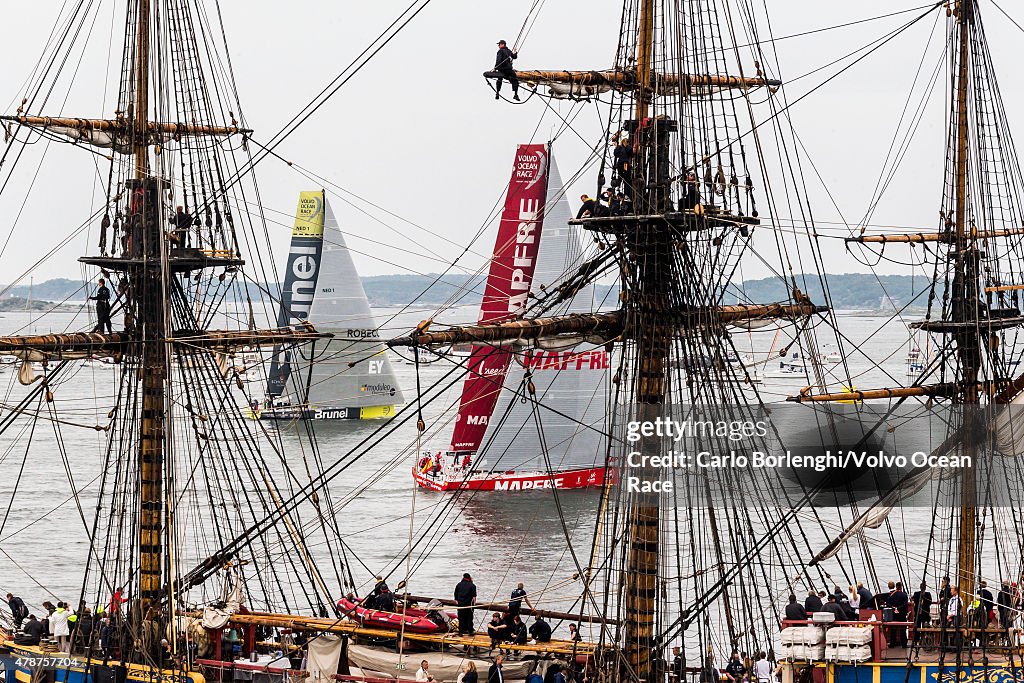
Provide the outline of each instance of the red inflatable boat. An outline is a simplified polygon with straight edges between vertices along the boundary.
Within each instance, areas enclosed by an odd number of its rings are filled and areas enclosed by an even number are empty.
[[[446,631],[448,627],[439,625],[429,618],[426,610],[415,608],[407,608],[404,614],[364,608],[357,603],[345,598],[340,598],[337,603],[338,609],[344,614],[358,619],[364,626],[381,628],[398,631],[403,628],[403,620],[405,630],[414,633],[433,633]]]

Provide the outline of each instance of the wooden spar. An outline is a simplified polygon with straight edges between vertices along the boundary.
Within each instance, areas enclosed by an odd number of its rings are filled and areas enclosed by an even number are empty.
[[[235,613],[229,622],[238,625],[252,625],[327,633],[333,633],[392,639],[397,637],[398,631],[361,627],[357,622],[339,619],[321,618],[261,612]],[[522,645],[502,643],[500,648],[521,652],[547,654],[570,655],[578,654],[585,655],[593,654],[599,646],[594,643],[553,640],[546,643],[533,643]],[[490,638],[485,634],[466,636],[449,633],[422,634],[405,631],[404,638],[411,641],[446,646],[478,647],[485,650],[490,648]]]
[[[588,314],[574,314],[549,318],[526,319],[500,323],[452,327],[442,332],[425,332],[428,323],[423,323],[418,327],[419,333],[387,341],[388,347],[410,346],[444,345],[471,342],[480,342],[484,343],[531,339],[562,334],[583,334],[604,332],[616,335],[621,332],[623,315],[622,310],[608,313]]]
[[[665,381],[672,324],[664,315],[672,305],[670,297],[676,276],[665,228],[655,223],[643,223],[626,243],[637,263],[637,284],[633,291],[627,291],[626,305],[631,309],[624,335],[633,342],[634,363],[632,385],[633,419],[642,423],[662,418],[666,390]],[[649,493],[636,495],[629,500],[625,521],[626,571],[619,588],[624,603],[626,622],[622,630],[623,669],[629,672],[628,678],[643,681],[654,679],[652,657],[659,600],[660,536],[660,499]],[[665,213],[668,209],[668,187],[657,187],[659,162],[667,152],[668,134],[658,135],[659,125],[645,126],[653,96],[659,89],[649,85],[654,58],[655,0],[640,0],[636,55],[637,72],[641,87],[635,101],[634,123],[637,127],[634,144],[633,173],[634,205],[649,213]],[[643,454],[663,451],[661,439],[643,435],[635,448]]]
[[[418,333],[387,341],[388,347],[421,346],[443,346],[462,343],[493,343],[523,340],[532,340],[564,334],[599,334],[614,337],[623,332],[624,311],[619,311],[591,314],[574,314],[547,318],[527,319],[501,323],[459,326],[438,332],[425,332],[429,321],[420,324]],[[762,319],[793,319],[826,312],[829,308],[806,303],[739,304],[715,307],[702,307],[681,311],[663,311],[660,316],[665,323],[673,323],[681,329],[718,324],[731,324]]]
[[[80,357],[84,354],[99,356],[119,356],[131,352],[140,341],[135,335],[127,332],[118,332],[107,334],[90,332],[21,336],[0,336],[0,356],[7,355],[23,356],[27,353],[37,353],[53,359]],[[296,344],[334,336],[328,333],[320,333],[307,324],[306,330],[296,330],[288,328],[260,330],[214,330],[201,332],[181,331],[163,341],[208,351],[231,352],[244,346],[272,346],[284,344]]]
[[[646,81],[649,85],[643,90],[659,92],[679,88],[687,93],[702,87],[737,89],[745,89],[761,87],[778,87],[782,85],[781,80],[706,74],[656,74],[651,71],[649,62],[647,62],[646,79],[639,68],[636,73],[629,71],[611,71],[531,70],[515,71],[519,80],[529,83],[539,83],[543,82],[596,87],[604,86],[621,90],[638,89],[639,84]],[[653,12],[641,20],[641,33],[653,20]],[[640,53],[640,46],[638,46],[638,67],[645,62],[639,61]]]
[[[899,398],[920,396],[939,397],[959,396],[966,389],[962,383],[938,383],[938,384],[904,387],[887,388],[822,394],[803,394],[787,397],[787,401],[799,403],[849,401]],[[1009,383],[1004,382],[982,382],[975,385],[974,392],[984,391],[990,393],[994,391],[1001,391],[1007,387]]]
[[[601,617],[549,610],[544,610],[522,607],[520,613],[524,615],[535,616],[540,616],[545,618],[585,623],[600,623],[612,625],[619,625],[618,620]],[[404,595],[400,597],[421,603],[428,603],[434,600],[445,606],[457,606],[456,600],[440,599],[426,596]],[[508,613],[508,607],[506,603],[480,603],[471,607],[477,610],[494,611]]]
[[[917,243],[938,242],[955,243],[958,237],[951,233],[925,233],[916,233],[871,235],[864,235],[845,239],[846,242],[866,243]],[[974,230],[968,231],[969,238],[982,240],[1003,237],[1024,235],[1024,228],[1012,228],[1014,229],[994,230],[989,231],[981,230]]]
[[[1015,291],[1024,290],[1024,284],[1018,284],[1014,285],[1002,285],[986,287],[984,289],[984,293],[994,293],[1008,291]]]
[[[967,226],[969,158],[969,113],[970,33],[973,22],[974,0],[958,0],[955,9],[959,34],[959,49],[956,83],[956,149],[954,162],[956,250],[954,283],[959,278],[962,283],[963,291],[952,291],[954,319],[958,317],[957,308],[963,311],[972,310],[967,314],[977,322],[979,293],[978,253],[975,240]],[[959,546],[959,587],[962,594],[973,595],[976,575],[976,534],[977,512],[975,469],[964,468],[961,479]],[[979,400],[977,380],[981,365],[981,348],[976,330],[966,329],[956,336],[957,355],[962,374],[963,391],[962,404],[977,404]],[[974,444],[969,435],[964,447],[969,451]],[[971,320],[956,320],[956,322],[971,322]],[[957,298],[962,299],[957,307]]]
[[[165,522],[169,513],[164,495],[165,417],[167,412],[165,383],[168,378],[167,353],[165,344],[164,277],[161,271],[141,273],[129,291],[143,331],[140,341],[141,388],[138,439],[136,447],[138,508],[139,516],[136,540],[138,552],[137,582],[137,602],[133,607],[134,627],[144,638],[142,647],[151,647],[151,634],[160,630],[148,628],[147,623],[155,613],[162,587],[166,545],[171,533]],[[138,208],[140,225],[135,239],[141,240],[141,250],[145,256],[163,261],[160,246],[163,231],[157,217],[158,209],[147,196],[146,185],[150,180],[148,148],[141,134],[133,135],[136,184],[143,197]],[[141,132],[148,126],[150,0],[137,0],[135,55],[134,131]]]
[[[106,132],[127,134],[132,128],[131,122],[126,119],[94,119],[59,117],[29,116],[0,116],[0,120],[10,121],[33,127],[63,127],[86,131],[92,130]],[[145,128],[148,134],[165,134],[173,137],[196,136],[229,136],[235,134],[247,134],[254,131],[233,126],[218,126],[183,123],[157,122],[145,122]]]

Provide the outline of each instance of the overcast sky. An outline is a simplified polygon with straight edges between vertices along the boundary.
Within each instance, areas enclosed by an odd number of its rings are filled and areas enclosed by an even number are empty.
[[[547,140],[561,124],[538,97],[521,106],[495,102],[480,73],[492,65],[497,38],[515,39],[532,2],[525,1],[434,0],[389,46],[281,147],[278,152],[347,190],[374,202],[422,227],[423,231],[378,212],[378,222],[337,199],[331,199],[362,274],[438,271],[480,226],[505,188],[516,143]],[[935,68],[944,36],[945,16],[931,17],[792,108],[795,129],[839,208],[838,212],[808,163],[805,167],[814,214],[821,221],[857,220],[864,214],[930,35],[933,46],[924,63],[923,79]],[[282,2],[227,0],[221,4],[243,109],[257,140],[267,140],[406,6],[405,0],[368,3],[313,1]],[[51,145],[40,165],[43,145],[27,153],[12,184],[0,198],[0,243],[11,238],[0,254],[0,282],[9,283],[42,254],[60,243],[95,207],[95,172],[90,155],[65,145]],[[547,0],[519,55],[518,68],[606,68],[612,63],[622,5],[614,0]],[[945,90],[940,87],[874,223],[935,228],[943,159]],[[792,101],[819,83],[836,68],[793,80],[879,37],[914,15],[903,15],[776,43],[788,100]],[[6,31],[0,46],[0,107],[11,114],[60,8],[56,2],[14,3],[4,8]],[[105,61],[112,30],[120,32],[122,4],[104,0],[64,114],[109,117],[113,94],[103,103]],[[767,0],[774,36],[779,37],[914,7],[918,3],[869,0],[851,3],[809,3],[804,0]],[[318,186],[277,160],[266,160],[257,169],[262,200],[268,208],[277,261],[283,260],[298,191]],[[1020,133],[1024,94],[1019,86],[1019,47],[1024,37],[989,1],[981,3],[1011,122]],[[574,120],[574,131],[561,135],[555,149],[563,176],[571,176],[587,156],[585,142],[600,139],[598,109],[591,103]],[[95,231],[86,245],[85,236],[75,239],[34,271],[35,280],[83,274],[74,258],[95,249]],[[826,254],[831,272],[864,270],[837,245]],[[493,243],[492,231],[465,263],[475,269]],[[555,102],[552,106],[565,116],[573,105]],[[590,175],[579,191],[594,190]],[[31,184],[31,200],[21,206]]]

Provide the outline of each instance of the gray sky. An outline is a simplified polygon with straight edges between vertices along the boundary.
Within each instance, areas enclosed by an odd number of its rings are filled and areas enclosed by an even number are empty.
[[[515,145],[528,140],[536,127],[538,142],[547,139],[560,125],[538,97],[521,106],[495,102],[480,73],[491,66],[497,38],[515,39],[531,3],[434,0],[411,25],[277,151],[344,188],[460,245],[476,232],[505,188]],[[259,141],[268,139],[374,37],[407,3],[278,2],[226,0],[222,5],[237,82],[248,122]],[[865,211],[932,28],[932,48],[924,62],[923,79],[935,68],[944,36],[944,15],[936,25],[931,17],[792,109],[797,132],[846,220],[856,221]],[[27,152],[13,183],[0,198],[0,244],[15,229],[0,257],[0,282],[9,283],[43,253],[57,244],[95,208],[95,171],[91,155],[65,145],[50,145],[40,166],[41,144]],[[519,55],[518,68],[604,68],[611,64],[617,39],[621,3],[610,0],[577,1],[547,0]],[[441,271],[456,249],[452,244],[377,212],[382,224],[332,197],[332,201],[362,274]],[[898,175],[871,222],[934,229],[939,204],[944,141],[945,89],[938,89]],[[6,32],[0,48],[0,107],[11,114],[60,8],[56,2],[15,3],[4,8],[5,25],[24,29]],[[883,35],[914,15],[906,15],[777,43],[783,80],[791,80]],[[104,73],[111,27],[120,32],[122,3],[105,0],[63,113],[68,115],[109,116],[112,106],[103,107]],[[918,3],[866,0],[856,3],[816,3],[812,12],[805,0],[767,0],[776,37],[914,7]],[[262,198],[268,209],[278,263],[282,260],[299,190],[318,187],[278,161],[266,160],[256,171]],[[986,0],[981,3],[1011,121],[1019,121],[1024,104],[1016,62],[1023,35]],[[34,271],[36,280],[82,274],[75,257],[95,250],[95,232],[88,243],[80,236]],[[570,131],[557,140],[556,154],[563,176],[571,176],[586,156],[587,147]],[[837,221],[841,217],[805,161],[811,203],[818,221]],[[598,111],[591,103],[575,119],[574,128],[591,142],[600,138]],[[830,272],[863,270],[837,243],[826,255]],[[836,68],[790,82],[785,91],[792,102]],[[491,231],[464,263],[475,270],[494,242]],[[594,189],[592,174],[571,195]],[[565,116],[573,105],[554,102],[552,106]],[[30,182],[35,189],[21,209]]]

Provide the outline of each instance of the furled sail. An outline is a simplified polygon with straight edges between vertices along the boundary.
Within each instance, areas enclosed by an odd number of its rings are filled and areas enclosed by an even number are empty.
[[[609,350],[584,343],[574,347],[551,349],[534,348],[516,357],[507,374],[482,443],[481,453],[487,462],[476,465],[504,470],[557,471],[601,466],[604,461],[607,406],[611,362]],[[544,284],[548,289],[567,273],[575,272],[582,262],[582,241],[579,226],[567,224],[572,215],[553,156],[550,161],[545,214],[534,276],[534,291]],[[595,287],[589,283],[557,310],[557,314],[589,312],[600,308],[601,302],[595,300]],[[527,372],[535,388],[536,400],[523,400]]]
[[[480,324],[513,319],[524,310],[534,276],[545,207],[549,154],[547,144],[532,144],[518,146],[485,288],[479,319]],[[512,358],[512,353],[506,349],[475,345],[469,360],[469,373],[465,381],[452,439],[451,450],[457,452],[476,452],[480,446]]]
[[[309,394],[296,401],[314,406],[322,412],[359,410],[363,418],[386,417],[390,407],[405,401],[383,345],[366,296],[338,223],[322,191],[301,193],[283,290],[278,322],[281,326],[294,325],[301,321],[313,323],[317,329],[334,335],[329,341],[299,348],[276,348],[268,384],[268,395],[275,397],[284,395],[291,372],[299,373],[297,385],[302,385]]]

